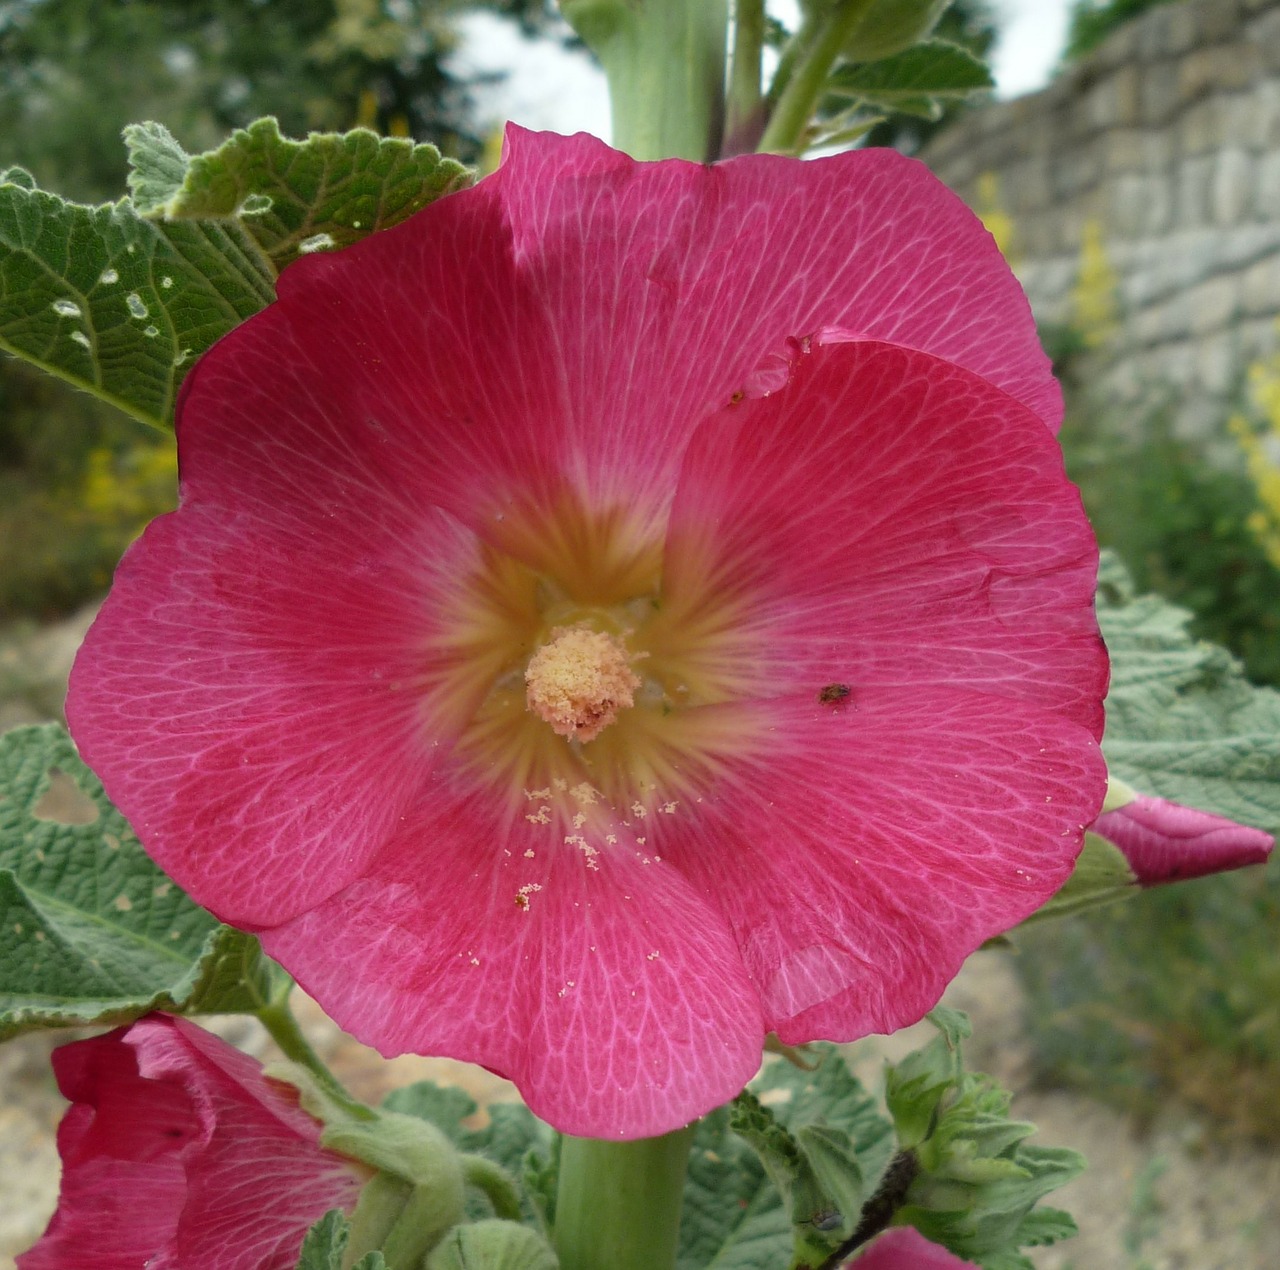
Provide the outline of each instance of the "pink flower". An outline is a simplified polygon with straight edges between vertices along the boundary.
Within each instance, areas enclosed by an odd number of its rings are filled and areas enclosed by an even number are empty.
[[[76,666],[68,709],[78,744],[159,864],[223,919],[251,929],[343,1026],[388,1055],[411,1050],[472,1060],[513,1078],[535,1111],[571,1134],[634,1137],[671,1130],[734,1094],[755,1071],[766,1031],[789,1043],[893,1030],[922,1016],[973,948],[1036,909],[1067,877],[1106,783],[1098,748],[1107,665],[1092,611],[1096,547],[1051,435],[1060,400],[1018,287],[979,222],[917,162],[874,150],[809,163],[755,155],[716,165],[634,162],[597,141],[512,132],[498,173],[343,252],[306,257],[280,278],[280,301],[230,335],[192,372],[179,413],[183,505],[132,548]]]
[[[1265,862],[1275,842],[1270,835],[1227,819],[1153,797],[1137,796],[1133,801],[1100,816],[1089,829],[1119,848],[1142,887],[1188,879]]]
[[[866,1250],[849,1263],[850,1270],[915,1270],[966,1270],[974,1267],[974,1263],[963,1260],[946,1249],[931,1242],[913,1228],[900,1227],[891,1230],[876,1239]]]
[[[105,1035],[60,1047],[52,1056],[60,1091],[72,1103],[57,1132],[63,1168],[59,1206],[42,1240],[16,1260],[20,1270],[143,1270],[292,1270],[307,1229],[332,1207],[351,1211],[368,1171],[319,1147],[320,1124],[299,1109],[293,1091],[265,1079],[257,1063],[186,1020],[156,1014]]]

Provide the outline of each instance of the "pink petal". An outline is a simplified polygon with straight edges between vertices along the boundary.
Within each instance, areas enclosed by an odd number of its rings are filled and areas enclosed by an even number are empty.
[[[650,844],[701,892],[717,898],[731,924],[764,1007],[765,1025],[787,1043],[846,1041],[912,1024],[934,1005],[969,953],[1037,909],[1067,879],[1081,846],[1084,827],[1103,797],[1107,774],[1095,741],[1078,725],[1020,701],[929,686],[918,689],[857,688],[841,706],[820,705],[814,694],[717,709],[739,718],[742,735],[766,735],[767,743],[731,771],[688,815],[663,818]]]
[[[406,826],[364,879],[289,925],[264,933],[263,941],[337,1021],[388,1056],[408,1050],[475,1061],[515,1081],[532,1110],[566,1133],[603,1138],[651,1137],[691,1120],[736,1094],[758,1068],[763,1031],[758,1004],[726,922],[709,899],[691,889],[674,870],[625,842],[593,863],[545,826],[514,825],[497,815],[492,794],[452,794],[442,778],[422,817]]]
[[[1210,814],[1153,797],[1142,796],[1120,808],[1101,815],[1090,829],[1120,848],[1140,884],[1146,886],[1203,876],[1266,862],[1275,840],[1265,833]]]
[[[154,1253],[172,1243],[186,1195],[186,1176],[179,1156],[183,1148],[199,1136],[199,1124],[188,1094],[178,1086],[153,1084],[139,1078],[135,1052],[122,1042],[124,1029],[57,1049],[51,1058],[60,1090],[72,1104],[58,1128],[58,1147],[62,1162],[59,1205],[44,1235],[33,1248],[17,1257],[18,1270],[71,1270],[84,1264],[84,1249],[94,1249],[93,1265],[104,1270],[139,1270]]]
[[[859,1270],[963,1270],[974,1267],[974,1263],[964,1261],[946,1249],[931,1242],[912,1227],[898,1227],[883,1234],[848,1265]]]
[[[76,661],[66,710],[79,747],[152,855],[186,890],[224,919],[248,927],[284,920],[335,892],[357,875],[410,805],[448,732],[431,711],[430,636],[438,625],[440,573],[451,574],[474,544],[440,513],[423,508],[409,525],[396,511],[397,491],[361,489],[369,514],[347,507],[338,526],[324,529],[332,504],[318,479],[273,504],[256,500],[232,516],[193,506],[154,522],[117,571],[115,584]]]
[[[319,1148],[320,1124],[297,1107],[295,1090],[266,1081],[258,1064],[185,1020],[154,1017],[134,1027],[145,1029],[137,1041],[140,1072],[149,1079],[181,1082],[189,1090],[202,1121],[205,1139],[200,1149],[184,1152],[189,1192],[171,1252],[151,1263],[153,1270],[184,1270],[197,1265],[229,1270],[291,1270],[306,1230],[331,1207],[352,1211],[366,1174],[348,1161]]]
[[[487,533],[493,514],[514,500],[545,503],[565,482],[593,502],[664,503],[687,437],[702,417],[721,406],[794,336],[837,325],[951,358],[1005,388],[1056,428],[1061,401],[1019,285],[977,219],[921,165],[890,151],[861,151],[810,162],[748,155],[711,168],[681,161],[640,165],[587,136],[564,138],[512,129],[499,173],[342,252],[306,256],[281,276],[278,303],[227,337],[187,380],[178,423],[187,499],[231,506],[258,499],[273,503],[290,484],[334,485],[330,473],[357,470],[334,511],[350,506],[371,472],[379,490],[393,475],[406,507],[433,501]]]
[[[58,1132],[63,1174],[59,1208],[43,1239],[18,1261],[22,1270],[69,1270],[84,1265],[85,1248],[94,1248],[93,1266],[109,1270],[182,1270],[213,1265],[222,1270],[290,1270],[308,1226],[332,1207],[352,1210],[364,1174],[349,1162],[319,1149],[319,1124],[297,1108],[294,1092],[265,1081],[258,1064],[184,1020],[154,1014],[125,1029],[55,1050],[53,1061],[61,1092],[73,1102]]]
[[[704,424],[688,451],[668,532],[663,601],[683,613],[709,594],[741,603],[734,643],[759,696],[818,691],[830,683],[922,693],[932,688],[965,689],[1032,702],[1101,734],[1107,662],[1093,610],[1097,549],[1077,492],[1066,479],[1057,445],[1032,413],[976,375],[926,354],[872,341],[814,343],[796,354],[790,384],[765,399],[740,401]]]

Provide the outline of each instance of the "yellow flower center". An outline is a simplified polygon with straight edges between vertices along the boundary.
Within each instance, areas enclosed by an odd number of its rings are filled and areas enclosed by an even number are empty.
[[[765,738],[760,718],[742,703],[756,694],[762,651],[744,618],[746,598],[693,562],[683,573],[696,584],[663,587],[665,518],[612,508],[592,512],[568,495],[537,508],[506,507],[475,562],[453,585],[440,634],[427,651],[435,686],[431,704],[438,723],[456,736],[457,753],[469,771],[503,800],[514,822],[528,821],[583,850],[607,851],[628,828],[643,847],[655,823],[695,804],[723,770],[726,758],[759,748]]]
[[[590,742],[616,720],[620,710],[632,707],[640,679],[631,668],[626,650],[620,639],[584,626],[553,628],[550,640],[533,655],[525,672],[527,707],[548,723],[556,734],[582,742]]]

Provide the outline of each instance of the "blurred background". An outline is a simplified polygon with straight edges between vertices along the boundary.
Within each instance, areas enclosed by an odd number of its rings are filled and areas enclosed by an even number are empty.
[[[1118,552],[1140,584],[1192,609],[1196,634],[1229,647],[1260,685],[1280,682],[1280,0],[955,0],[940,33],[992,57],[999,86],[992,102],[950,108],[938,123],[891,117],[870,138],[918,154],[977,211],[1023,280],[1068,398],[1063,450],[1103,543]],[[1045,1141],[1084,1148],[1097,1167],[1066,1199],[1086,1231],[1080,1241],[1038,1254],[1037,1266],[1274,1270],[1280,1255],[1280,1059],[1280,871],[1275,867],[1148,892],[1128,904],[1034,930],[1009,949],[976,957],[951,998],[974,1014],[982,1059],[1022,1092],[1019,1111],[1042,1125]],[[48,189],[83,202],[114,200],[125,191],[124,123],[159,119],[192,152],[213,147],[234,127],[273,113],[287,135],[359,125],[432,142],[461,160],[492,166],[502,122],[608,134],[604,79],[544,0],[497,0],[480,7],[425,0],[0,0],[0,168],[21,163]],[[150,517],[174,504],[176,468],[170,440],[0,353],[0,726],[57,717],[71,656],[121,552]],[[50,1129],[59,1111],[41,1040],[0,1048],[0,1136],[24,1137],[29,1195],[16,1213],[0,1212],[0,1267],[43,1228],[57,1184]],[[777,19],[794,23],[796,6],[782,4]]]

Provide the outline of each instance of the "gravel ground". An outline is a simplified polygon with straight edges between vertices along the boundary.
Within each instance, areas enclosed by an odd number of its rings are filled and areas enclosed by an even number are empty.
[[[1280,1153],[1213,1141],[1206,1126],[1173,1113],[1142,1135],[1115,1113],[1077,1094],[1029,1088],[1027,1047],[1020,1024],[1022,1001],[1009,952],[997,951],[975,955],[947,994],[948,1003],[971,1014],[975,1035],[969,1050],[970,1066],[993,1073],[1017,1092],[1014,1113],[1039,1125],[1038,1142],[1077,1148],[1091,1161],[1088,1172],[1049,1201],[1076,1214],[1081,1236],[1057,1248],[1032,1253],[1038,1270],[1276,1270],[1280,1262]],[[47,1062],[51,1048],[75,1034],[25,1036],[0,1047],[0,1270],[13,1270],[13,1256],[37,1239],[55,1205],[58,1171],[53,1132],[63,1108]],[[359,1097],[376,1102],[391,1089],[421,1078],[461,1085],[481,1104],[516,1097],[512,1086],[483,1070],[444,1060],[404,1058],[388,1063],[340,1031],[313,1003],[303,1000],[298,1009],[312,1043]],[[0,635],[0,728],[48,718],[56,708],[73,653],[93,613],[89,610],[43,631],[25,627]],[[900,1055],[929,1036],[926,1024],[889,1039],[871,1038],[850,1051],[864,1079],[874,1084],[884,1059]],[[211,1021],[225,1038],[266,1060],[275,1048],[255,1020],[225,1018]]]

